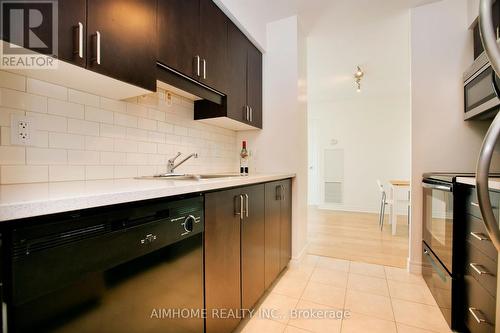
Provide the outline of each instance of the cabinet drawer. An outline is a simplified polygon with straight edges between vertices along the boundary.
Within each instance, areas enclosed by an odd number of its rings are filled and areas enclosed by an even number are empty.
[[[494,246],[487,233],[486,229],[482,220],[475,217],[471,215],[466,215],[466,236],[468,241],[474,246],[490,258],[496,262],[497,260],[497,252]]]
[[[466,275],[470,276],[477,280],[481,286],[482,286],[494,297],[496,297],[497,279],[497,263],[489,258],[483,253],[477,249],[468,241],[466,244],[466,259],[465,263],[466,265],[465,269]]]
[[[478,203],[477,192],[475,188],[469,188],[466,203],[466,212],[471,215],[477,218],[482,219],[482,215]],[[498,223],[499,220],[500,193],[496,192],[490,191],[490,199],[494,214]]]
[[[467,275],[465,278],[466,305],[465,312],[465,323],[471,333],[493,333],[495,330],[495,319],[496,301],[475,279]]]

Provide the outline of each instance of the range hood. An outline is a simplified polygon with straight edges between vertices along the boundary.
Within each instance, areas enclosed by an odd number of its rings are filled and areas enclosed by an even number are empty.
[[[225,96],[225,95],[191,78],[157,61],[157,87],[171,91],[194,101],[201,100],[206,100],[222,106]]]

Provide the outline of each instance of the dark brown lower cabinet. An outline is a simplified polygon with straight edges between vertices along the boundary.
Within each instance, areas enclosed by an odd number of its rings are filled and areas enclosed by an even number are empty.
[[[289,261],[291,256],[291,180],[248,186],[205,194],[205,299],[207,312],[206,333],[230,333],[238,326],[240,318],[217,318],[221,310],[230,309],[236,314],[243,314],[239,310],[252,309]]]
[[[252,309],[264,292],[265,290],[264,272],[265,256],[265,214],[264,185],[257,185],[241,189],[245,202],[244,215],[242,219],[241,232],[241,267],[242,289],[242,309]]]
[[[265,283],[266,289],[270,286],[280,273],[288,264],[291,258],[291,180],[284,180],[265,184],[265,191],[266,199],[265,214],[266,218],[265,223]]]
[[[240,246],[240,216],[235,214],[240,211],[240,189],[209,193],[205,195],[205,295],[207,315],[206,328],[206,333],[231,332],[236,328],[240,321],[239,319],[228,319],[217,318],[215,314],[219,309],[230,309],[234,311],[239,311],[241,303]]]

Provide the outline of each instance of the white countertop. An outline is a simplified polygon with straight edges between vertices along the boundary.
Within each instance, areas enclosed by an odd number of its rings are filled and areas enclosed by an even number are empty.
[[[232,187],[265,182],[295,177],[295,174],[257,174],[244,177],[234,176],[236,177],[195,180],[143,179],[132,179],[62,182],[8,185],[0,185],[0,221],[4,221],[37,216],[116,204],[178,195],[190,193],[202,192]]]
[[[475,187],[476,185],[476,181],[475,177],[457,177],[456,181],[459,183],[470,185]],[[499,190],[500,192],[500,178],[489,178],[489,188],[493,190]]]

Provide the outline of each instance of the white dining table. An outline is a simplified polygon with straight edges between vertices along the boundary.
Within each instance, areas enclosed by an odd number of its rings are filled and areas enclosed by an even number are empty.
[[[389,211],[390,214],[389,219],[392,229],[392,235],[396,235],[397,229],[397,214],[399,205],[403,204],[408,208],[410,197],[410,181],[404,180],[390,180],[389,183],[390,187],[389,194],[389,202],[391,203]],[[401,199],[401,193],[406,193],[407,199],[406,201]]]

